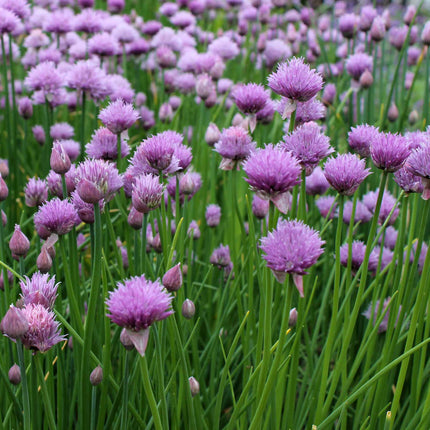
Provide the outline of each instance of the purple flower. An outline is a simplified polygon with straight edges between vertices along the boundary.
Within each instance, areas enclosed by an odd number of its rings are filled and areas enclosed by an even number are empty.
[[[363,157],[367,157],[370,156],[370,148],[374,140],[377,138],[379,131],[376,127],[365,124],[359,125],[354,128],[351,128],[351,130],[348,134],[348,143],[352,150],[356,152]]]
[[[118,134],[128,129],[138,120],[139,116],[138,112],[134,109],[132,104],[126,103],[123,100],[119,99],[109,104],[105,109],[104,109],[99,113],[99,118],[108,129],[114,134]]]
[[[375,305],[371,303],[366,310],[362,315],[366,317],[374,325],[378,317],[382,315],[382,314],[387,308],[390,303],[391,305],[391,298],[387,297],[382,304],[382,310],[381,307],[381,300],[377,299]],[[389,319],[390,311],[389,309],[384,316],[378,328],[378,333],[382,333],[387,331]],[[399,306],[398,312],[394,326],[396,326],[401,312],[401,306]],[[372,308],[373,310],[373,316],[372,313]]]
[[[235,58],[239,53],[239,49],[235,42],[233,42],[228,36],[223,36],[218,38],[211,42],[208,48],[208,51],[217,55],[224,60],[229,60]]]
[[[250,83],[245,85],[241,84],[237,86],[232,93],[232,96],[239,110],[246,114],[255,114],[262,109],[265,105],[269,97],[268,93],[262,85],[253,83]]]
[[[339,154],[336,158],[332,157],[327,160],[324,166],[324,173],[328,182],[339,194],[350,196],[357,190],[359,186],[370,173],[369,169],[366,169],[364,160],[360,160],[356,155],[350,154]]]
[[[32,91],[41,91],[44,97],[51,101],[55,95],[59,92],[60,88],[64,86],[64,80],[62,75],[56,68],[55,64],[52,62],[42,62],[30,70],[24,82],[27,88]]]
[[[267,215],[269,211],[270,203],[270,201],[259,197],[258,194],[254,194],[252,202],[252,211],[254,215],[255,216],[259,219],[264,219]]]
[[[210,263],[214,265],[220,269],[224,269],[230,265],[231,263],[231,259],[230,255],[229,246],[227,245],[225,246],[221,244],[221,245],[212,252],[210,259]]]
[[[420,177],[422,181],[424,187],[422,197],[427,201],[430,197],[430,165],[429,167],[430,159],[430,145],[424,144],[424,145],[412,151],[405,164],[405,169],[413,175]]]
[[[201,187],[202,183],[201,176],[198,172],[189,171],[187,172],[178,174],[177,177],[170,177],[168,183],[167,188],[167,192],[174,201],[176,198],[176,183],[178,178],[179,186],[179,200],[182,205],[187,197],[189,201]]]
[[[51,126],[50,131],[50,135],[53,140],[68,139],[72,138],[74,135],[74,128],[69,124],[64,122],[62,123],[57,123]]]
[[[372,252],[370,256],[368,268],[370,273],[376,274],[377,270],[378,270],[379,260],[381,260],[380,270],[382,270],[390,264],[393,260],[394,253],[389,248],[383,247],[382,249],[378,246],[372,250]],[[382,251],[382,256],[380,255]]]
[[[250,185],[251,189],[258,193],[260,197],[272,200],[281,212],[285,213],[288,209],[287,205],[282,204],[287,192],[300,182],[299,178],[301,169],[296,158],[292,154],[272,145],[267,145],[262,149],[258,149],[251,154],[244,164],[244,170],[248,177],[246,180]]]
[[[75,208],[80,220],[85,223],[89,224],[93,224],[95,220],[94,209],[94,205],[89,203],[84,202],[80,197],[77,191],[73,191],[71,195],[72,199],[72,203]],[[103,211],[104,207],[104,200],[100,200],[99,204],[100,206],[100,211]]]
[[[223,170],[231,170],[241,162],[246,159],[255,148],[255,142],[253,142],[251,136],[241,127],[232,126],[222,131],[219,141],[214,146],[215,151],[219,153],[223,158],[220,167]]]
[[[114,194],[122,187],[123,183],[122,177],[120,176],[116,167],[112,164],[103,160],[98,160],[88,159],[79,164],[76,170],[76,178],[75,176],[76,190],[83,201],[94,204],[102,199],[108,201],[113,198]]]
[[[411,151],[409,148],[408,143],[404,137],[397,134],[387,133],[378,133],[372,143],[370,150],[372,159],[376,167],[389,172],[393,172],[401,168],[408,157]]]
[[[306,179],[306,193],[310,195],[321,195],[325,193],[330,186],[320,166],[317,166],[313,171]]]
[[[159,177],[151,174],[143,174],[138,176],[133,185],[132,192],[132,202],[135,209],[144,214],[148,213],[160,206],[163,193],[163,186],[160,182]]]
[[[79,157],[80,153],[80,143],[74,140],[70,139],[63,139],[59,141],[60,142],[64,150],[67,154],[71,161],[74,161]]]
[[[117,152],[117,135],[113,133],[104,127],[101,127],[95,131],[92,137],[91,142],[87,144],[85,148],[87,155],[91,158],[97,159],[112,160],[117,160],[118,156]],[[121,157],[124,158],[129,154],[130,148],[126,141],[121,138]]]
[[[164,288],[159,281],[148,281],[143,274],[139,277],[133,277],[124,281],[124,283],[118,283],[116,289],[110,292],[109,297],[106,302],[109,313],[107,316],[116,324],[127,329],[127,332],[139,353],[143,356],[146,348],[149,332],[149,328],[154,322],[163,320],[173,313],[171,309],[171,304],[173,297]]]
[[[369,222],[372,218],[372,213],[368,209],[361,201],[357,201],[354,218],[354,224],[359,223],[365,223]],[[348,225],[349,225],[351,219],[353,206],[353,201],[347,201],[344,206],[343,217],[343,222]]]
[[[272,73],[268,79],[268,85],[274,92],[292,100],[297,101],[304,102],[309,100],[317,94],[322,89],[323,83],[321,75],[306,64],[304,62],[302,58],[292,58],[286,62],[279,64],[276,72]]]
[[[117,40],[109,33],[105,32],[105,33],[96,34],[88,40],[88,50],[89,54],[93,54],[97,55],[101,57],[106,57],[115,55],[121,52],[121,47]]]
[[[20,281],[22,296],[21,296],[26,306],[30,304],[36,305],[39,304],[48,309],[52,309],[54,305],[57,295],[57,289],[59,284],[55,282],[55,274],[50,280],[48,274],[41,274],[40,272],[36,272],[32,275],[31,279],[24,275],[24,280]]]
[[[61,175],[58,174],[51,170],[47,177],[47,182],[49,191],[54,195],[60,198],[63,198],[63,194],[62,185]],[[75,182],[76,168],[74,164],[72,164],[70,170],[65,174],[66,186],[68,195],[75,189]]]
[[[48,189],[46,181],[41,179],[35,178],[30,178],[24,190],[25,198],[25,202],[27,206],[32,207],[40,206],[42,204],[47,200],[48,196]]]
[[[295,125],[300,125],[308,122],[320,120],[325,118],[326,113],[326,109],[324,105],[315,97],[305,102],[297,102]],[[286,111],[284,106],[284,110],[280,112],[281,114]]]
[[[42,205],[34,216],[34,223],[37,230],[41,228],[46,230],[51,233],[62,235],[66,234],[72,230],[76,223],[77,219],[77,213],[73,205],[66,200],[60,200],[59,198],[55,198],[49,201],[48,201]]]
[[[320,127],[315,123],[306,123],[298,128],[290,134],[284,135],[284,142],[280,144],[283,149],[289,152],[296,157],[303,169],[305,169],[307,175],[309,175],[322,159],[328,156],[334,151],[329,144],[329,138],[322,133]]]
[[[363,53],[355,53],[347,58],[345,66],[348,73],[355,81],[359,81],[361,76],[366,70],[372,73],[373,67],[373,58],[367,54]]]
[[[45,132],[42,126],[40,125],[34,125],[36,126],[32,127],[32,131],[35,139],[40,145],[44,145],[44,144],[46,140]]]
[[[55,319],[54,313],[40,304],[34,304],[30,303],[21,310],[29,323],[29,329],[21,338],[23,345],[29,349],[45,352],[61,341],[65,340],[65,336],[60,335],[59,323]]]
[[[279,220],[277,228],[261,239],[261,243],[260,248],[266,253],[263,257],[267,262],[267,266],[271,269],[279,282],[283,282],[287,273],[302,275],[306,274],[306,269],[314,265],[319,257],[324,251],[322,248],[325,242],[320,238],[319,233],[306,225],[302,221],[290,220]],[[298,288],[301,296],[303,296],[303,291]]]
[[[359,19],[355,14],[351,13],[345,14],[345,13],[340,17],[339,22],[339,30],[345,38],[350,39],[352,39],[357,31],[357,30]]]
[[[397,230],[393,227],[392,226],[388,226],[385,231],[384,244],[384,246],[388,247],[389,249],[394,250],[397,240],[398,234]],[[381,244],[382,242],[383,237],[381,235],[377,243]]]
[[[0,7],[0,34],[2,35],[6,33],[12,33],[20,25],[20,21],[17,15],[13,12],[2,7]]]
[[[381,226],[385,222],[396,203],[396,199],[390,194],[388,190],[385,190],[382,198],[378,221]],[[374,213],[378,197],[379,189],[368,192],[363,198],[363,202],[370,212]],[[389,222],[390,225],[393,225],[399,214],[399,209],[395,208]]]
[[[364,260],[365,253],[366,249],[366,245],[361,241],[357,240],[352,242],[351,251],[352,251],[351,260],[351,268],[353,272],[357,272]],[[349,250],[349,245],[350,244],[346,243],[340,247],[340,261],[343,266],[347,267],[348,262]]]
[[[221,207],[215,204],[211,204],[206,207],[206,209],[205,216],[207,225],[210,227],[214,227],[218,226],[220,221],[221,215]]]
[[[30,119],[33,115],[33,104],[30,98],[26,97],[23,97],[18,100],[18,111],[21,116],[25,119]]]
[[[185,146],[182,144],[183,136],[173,131],[165,131],[142,141],[131,160],[132,168],[132,174],[137,176],[143,173],[151,173],[157,175],[161,174],[165,175],[173,173],[181,169],[179,157],[177,155],[180,147]]]

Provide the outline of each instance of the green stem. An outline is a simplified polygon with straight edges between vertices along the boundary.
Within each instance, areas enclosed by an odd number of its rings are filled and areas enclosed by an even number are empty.
[[[28,384],[27,380],[25,363],[24,359],[23,346],[21,340],[16,341],[18,356],[19,364],[21,376],[22,388],[23,401],[24,421],[24,430],[31,430],[30,411],[30,405],[28,388]]]
[[[149,404],[153,419],[154,423],[155,430],[163,430],[163,428],[157,405],[151,385],[148,369],[146,357],[144,355],[140,360],[142,379],[147,400]]]
[[[45,406],[45,411],[47,416],[47,420],[49,424],[49,428],[52,430],[56,430],[56,424],[52,408],[46,383],[41,364],[40,362],[41,358],[40,354],[36,354],[34,357],[34,361],[36,365],[38,375],[42,393],[44,408]]]
[[[128,352],[124,348],[124,374],[123,379],[124,383],[123,394],[123,405],[127,405],[128,403],[128,391],[129,369],[129,356]],[[121,423],[121,428],[125,429],[126,427],[127,429],[128,414],[128,410],[127,406],[122,408]]]

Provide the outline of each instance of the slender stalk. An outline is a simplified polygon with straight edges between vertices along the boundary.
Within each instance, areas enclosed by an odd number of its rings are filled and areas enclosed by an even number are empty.
[[[30,405],[27,379],[22,342],[18,338],[16,342],[20,370],[21,376],[22,388],[24,419],[24,430],[31,430],[30,409]]]
[[[147,361],[145,356],[140,358],[140,364],[142,379],[146,396],[146,399],[149,404],[152,416],[154,422],[154,426],[156,430],[163,430],[163,428],[157,404],[154,395],[151,385],[148,369]]]
[[[123,381],[124,385],[123,390],[123,405],[127,405],[128,403],[128,394],[129,368],[129,356],[128,352],[124,348],[124,366]],[[127,429],[128,415],[128,410],[127,406],[122,408],[121,421],[121,428],[125,429],[126,427]]]

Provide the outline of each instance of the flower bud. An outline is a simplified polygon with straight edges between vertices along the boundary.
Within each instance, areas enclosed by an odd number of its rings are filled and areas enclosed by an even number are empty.
[[[50,158],[50,165],[52,170],[58,174],[64,174],[70,170],[71,164],[70,159],[63,146],[58,142],[54,142]]]
[[[0,173],[1,177],[5,179],[8,177],[9,173],[9,167],[8,160],[6,159],[0,159]]]
[[[182,285],[183,279],[182,277],[181,264],[179,263],[167,271],[164,275],[162,279],[162,283],[167,290],[171,292],[179,290]]]
[[[2,320],[0,324],[0,328],[2,333],[13,339],[17,339],[27,333],[29,326],[28,322],[26,318],[21,310],[12,305],[11,305]]]
[[[387,116],[389,121],[391,122],[395,122],[397,119],[399,115],[399,112],[397,106],[393,103],[392,103],[388,111],[388,115]]]
[[[78,193],[80,198],[87,203],[93,204],[98,202],[104,197],[104,193],[94,185],[94,183],[84,178],[80,180]]]
[[[4,227],[7,225],[7,217],[6,213],[2,210],[1,211],[1,221]]]
[[[1,175],[0,176],[0,201],[5,201],[8,196],[8,188],[6,183]]]
[[[410,112],[408,119],[410,125],[414,125],[419,119],[419,115],[417,111],[415,109]]]
[[[90,381],[93,386],[97,386],[98,385],[102,382],[103,378],[103,368],[102,370],[101,366],[98,366],[91,372],[90,377]]]
[[[19,225],[16,224],[14,232],[9,243],[9,247],[12,253],[20,257],[20,256],[24,257],[30,249],[30,243],[28,239],[22,232]]]
[[[368,70],[366,69],[361,76],[359,80],[360,86],[365,89],[369,88],[373,83],[373,78],[372,73]]]
[[[136,210],[134,206],[131,206],[129,214],[127,220],[129,224],[133,229],[138,230],[142,228],[143,218],[144,214]]]
[[[9,381],[14,385],[18,385],[21,381],[21,372],[19,366],[16,364],[14,364],[9,370],[8,375]]]
[[[424,44],[428,46],[430,45],[430,21],[428,21],[424,26],[423,31],[422,29],[421,39],[423,43]]]
[[[215,86],[210,76],[206,74],[202,74],[197,77],[196,82],[196,93],[201,99],[206,100],[215,90]]]
[[[160,107],[159,112],[159,118],[161,122],[163,122],[170,123],[173,119],[173,114],[174,116],[173,110],[171,105],[167,103],[163,103]]]
[[[192,375],[190,378],[189,376],[189,381],[190,389],[192,397],[196,396],[200,391],[200,387],[198,382]]]
[[[292,308],[289,313],[289,326],[295,326],[297,322],[298,313],[297,312],[296,308]]]
[[[36,264],[40,272],[45,273],[47,273],[52,267],[52,259],[48,251],[45,247],[42,247],[41,251],[38,257],[37,258]]]
[[[210,123],[206,131],[205,136],[205,140],[207,144],[211,147],[215,145],[215,143],[219,141],[220,137],[221,134],[219,129],[216,124],[212,123]]]
[[[32,131],[35,139],[41,146],[45,144],[46,138],[45,132],[42,126],[38,125],[37,125],[32,128]]]
[[[33,115],[33,105],[31,101],[28,97],[22,97],[18,102],[18,111],[19,115],[23,117],[24,119],[28,119],[32,117]]]
[[[120,341],[126,350],[130,350],[134,349],[134,345],[126,329],[124,328],[123,328],[120,335]]]
[[[187,299],[183,302],[181,311],[184,318],[189,319],[193,318],[195,314],[195,306],[193,302],[189,299]]]

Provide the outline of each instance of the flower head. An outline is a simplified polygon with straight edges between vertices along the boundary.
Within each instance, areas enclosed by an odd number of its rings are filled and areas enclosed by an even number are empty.
[[[346,61],[346,70],[351,77],[356,81],[359,81],[361,76],[366,70],[372,73],[373,67],[373,58],[367,54],[363,53],[357,53],[350,56]]]
[[[92,137],[91,142],[87,144],[85,148],[87,155],[91,158],[97,159],[112,160],[117,160],[118,156],[117,155],[118,150],[117,147],[117,136],[105,127],[101,127],[95,131]],[[124,158],[128,155],[130,151],[130,147],[125,141],[121,139],[121,157]]]
[[[255,148],[255,143],[253,142],[251,136],[241,127],[233,126],[222,130],[219,141],[214,146],[216,152],[218,152],[223,158],[220,167],[224,170],[231,170],[239,163],[246,159]]]
[[[322,247],[325,243],[320,237],[317,231],[308,226],[301,221],[291,220],[279,220],[277,228],[261,239],[261,243],[260,248],[266,253],[263,257],[267,262],[267,266],[272,270],[279,281],[282,282],[286,273],[301,275],[306,274],[306,269],[314,265],[319,257],[324,251]]]
[[[317,166],[313,171],[306,179],[306,193],[310,195],[321,195],[325,193],[330,186],[320,166]]]
[[[370,148],[373,142],[378,135],[379,131],[376,127],[365,124],[359,125],[351,129],[351,130],[348,134],[348,143],[352,150],[356,152],[363,157],[367,157],[370,156]]]
[[[163,193],[163,186],[160,182],[159,177],[149,174],[141,174],[135,181],[132,188],[132,203],[136,210],[145,214],[155,209],[160,206]]]
[[[341,194],[346,195],[352,195],[363,181],[370,173],[369,169],[366,169],[364,160],[360,160],[355,154],[339,154],[336,158],[332,157],[327,160],[324,166],[324,173],[327,180],[334,189]]]
[[[48,196],[48,189],[46,181],[41,179],[36,178],[32,177],[34,178],[30,178],[24,189],[25,198],[25,202],[27,206],[32,207],[40,206],[42,204],[47,200]]]
[[[322,89],[323,83],[321,75],[306,64],[304,62],[302,58],[293,58],[278,65],[277,71],[271,74],[268,79],[268,85],[274,92],[292,100],[303,102],[309,100],[317,94]]]
[[[113,198],[114,194],[122,187],[123,183],[122,177],[120,176],[116,167],[112,164],[103,160],[98,160],[88,159],[78,165],[75,178],[77,191],[82,200],[88,203],[95,203],[103,199],[107,201]]]
[[[387,307],[391,304],[391,298],[387,297],[381,305],[381,300],[378,299],[374,305],[371,303],[366,310],[362,315],[366,317],[374,325],[377,319],[382,313],[386,311]],[[387,331],[389,319],[390,311],[389,309],[385,314],[378,328],[378,333],[382,333]],[[395,325],[396,327],[401,310],[401,306],[399,306],[398,313],[396,318]]]
[[[230,255],[229,246],[227,245],[225,246],[221,244],[221,245],[212,252],[210,259],[210,263],[216,266],[221,269],[225,269],[227,267],[231,264],[231,259]]]
[[[138,112],[134,109],[132,104],[126,103],[123,100],[119,99],[109,104],[105,109],[104,109],[99,113],[99,118],[108,129],[113,133],[118,134],[130,128],[139,118]]]
[[[42,274],[39,272],[35,272],[30,280],[26,275],[20,283],[24,305],[35,304],[33,305],[39,304],[48,309],[52,309],[56,300],[58,283],[55,283],[55,274],[50,280],[48,274]]]
[[[206,222],[209,227],[214,227],[218,226],[220,221],[221,215],[221,207],[215,204],[211,204],[206,207],[205,215],[206,221]]]
[[[370,150],[372,159],[376,167],[389,172],[393,172],[401,168],[411,152],[408,143],[404,137],[398,134],[386,133],[378,133],[372,143]]]
[[[30,303],[23,308],[22,311],[28,322],[29,326],[28,330],[21,338],[23,345],[28,348],[42,352],[45,352],[61,341],[65,340],[65,337],[60,334],[59,324],[55,319],[54,313],[42,305]]]
[[[233,98],[240,111],[246,114],[255,114],[262,109],[265,105],[269,97],[268,93],[262,85],[253,83],[251,83],[244,85],[242,84],[237,86],[232,93]]]
[[[311,122],[301,126],[291,133],[284,136],[284,141],[281,145],[282,148],[294,155],[301,165],[305,170],[307,175],[309,175],[322,159],[328,156],[334,151],[329,142],[329,138],[322,133],[320,126]]]
[[[359,269],[364,260],[365,253],[366,249],[366,245],[361,241],[357,240],[352,242],[351,251],[351,269],[355,272]],[[349,250],[349,245],[350,244],[346,243],[340,247],[340,261],[343,266],[347,267],[348,262]]]
[[[49,201],[48,201],[42,205],[34,216],[34,221],[37,231],[43,229],[51,233],[62,235],[66,234],[72,230],[78,219],[76,211],[73,205],[66,200],[60,200],[59,198],[55,198]]]

